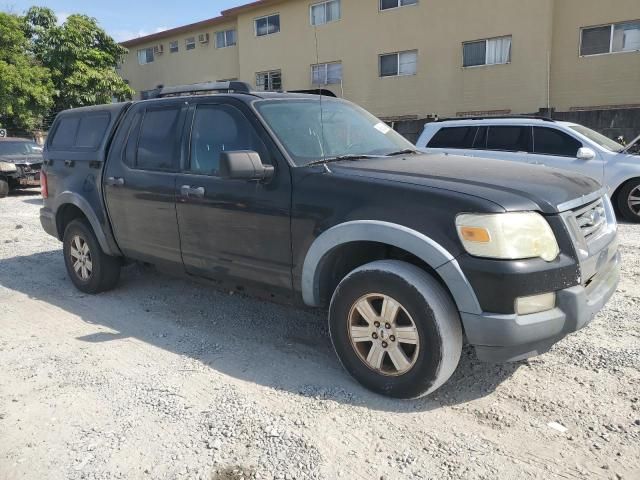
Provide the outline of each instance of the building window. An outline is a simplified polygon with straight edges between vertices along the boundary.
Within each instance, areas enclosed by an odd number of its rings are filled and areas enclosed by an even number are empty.
[[[256,74],[256,84],[257,90],[262,91],[278,91],[282,89],[281,70],[273,70],[275,71],[261,72]]]
[[[153,47],[152,47],[144,49],[138,50],[138,61],[140,65],[151,63],[154,61],[154,51]]]
[[[381,11],[386,10],[393,9],[405,6],[414,5],[418,4],[418,0],[380,0],[379,8]]]
[[[169,43],[169,49],[170,53],[175,53],[179,51],[179,42],[177,41],[173,41]]]
[[[255,30],[256,36],[264,36],[280,32],[280,14],[275,14],[255,19]]]
[[[317,26],[340,20],[341,16],[341,7],[340,0],[331,0],[311,5],[310,10],[310,17],[311,25]]]
[[[195,37],[190,37],[185,40],[185,49],[187,50],[191,50],[195,49],[196,46]]]
[[[330,62],[332,63],[327,63],[312,65],[312,84],[317,85],[340,84],[342,81],[342,62]]]
[[[502,37],[463,43],[463,67],[469,67],[485,65],[507,64],[511,62],[511,54],[512,36]]]
[[[380,77],[415,75],[417,72],[417,50],[409,51],[380,55]]]
[[[234,46],[236,45],[236,30],[232,29],[233,30],[221,31],[216,33],[216,48],[224,48]]]
[[[632,51],[640,51],[640,21],[626,22],[595,27],[582,28],[581,33],[580,55],[584,56],[613,53]]]

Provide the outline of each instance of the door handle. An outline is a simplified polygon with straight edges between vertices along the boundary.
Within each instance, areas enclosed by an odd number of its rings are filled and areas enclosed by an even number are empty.
[[[125,183],[124,178],[120,177],[108,177],[106,180],[106,184],[110,186],[123,186]]]
[[[203,198],[205,195],[205,191],[204,187],[193,187],[188,185],[184,185],[180,187],[180,192],[183,197],[188,197]]]

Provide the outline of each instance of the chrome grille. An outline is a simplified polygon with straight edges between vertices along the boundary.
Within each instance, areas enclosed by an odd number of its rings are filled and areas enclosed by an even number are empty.
[[[584,238],[587,242],[597,237],[602,231],[607,224],[607,220],[605,208],[603,200],[600,199],[590,204],[572,211],[577,225]]]

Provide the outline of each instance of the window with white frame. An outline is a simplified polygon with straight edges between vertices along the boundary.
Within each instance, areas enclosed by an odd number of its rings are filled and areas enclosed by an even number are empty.
[[[154,61],[154,51],[153,47],[149,47],[151,48],[142,49],[138,50],[137,54],[138,56],[138,61],[140,65],[151,63]]]
[[[580,55],[584,56],[613,53],[633,51],[640,51],[640,21],[632,21],[593,27],[586,27],[581,29]]]
[[[170,53],[175,53],[179,51],[179,42],[177,41],[173,41],[169,43],[169,49]]]
[[[511,62],[511,56],[512,36],[501,37],[481,40],[468,42],[463,43],[463,67],[469,67],[485,65],[507,64]]]
[[[257,90],[262,91],[278,91],[282,89],[282,85],[281,72],[280,70],[272,70],[274,71],[260,72],[256,74],[256,84]]]
[[[319,85],[340,84],[342,81],[342,62],[329,62],[331,63],[326,63],[314,65],[311,66],[312,73],[312,85]]]
[[[231,30],[216,32],[216,48],[224,48],[228,47],[235,46],[237,42],[236,39],[236,29],[231,29]]]
[[[264,36],[280,32],[280,14],[274,14],[272,15],[266,16],[255,19],[255,32],[256,36]]]
[[[195,37],[190,37],[186,39],[185,40],[185,49],[187,50],[191,50],[195,49],[196,45]]]
[[[379,7],[380,11],[386,10],[393,9],[405,6],[414,5],[418,4],[418,0],[380,0]]]
[[[310,10],[310,17],[311,25],[317,26],[340,20],[341,16],[341,5],[340,0],[331,0],[311,5]]]
[[[404,76],[411,75],[415,75],[417,72],[417,50],[410,51],[406,51],[389,54],[380,55],[379,60],[379,71],[380,77]]]

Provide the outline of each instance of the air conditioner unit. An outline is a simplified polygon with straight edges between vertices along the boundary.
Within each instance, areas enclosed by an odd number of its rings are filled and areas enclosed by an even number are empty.
[[[154,54],[161,54],[164,52],[164,48],[163,44],[159,44],[159,45],[154,46]]]
[[[205,44],[205,43],[209,43],[209,33],[205,33],[203,34],[199,34],[198,39],[200,43]]]

